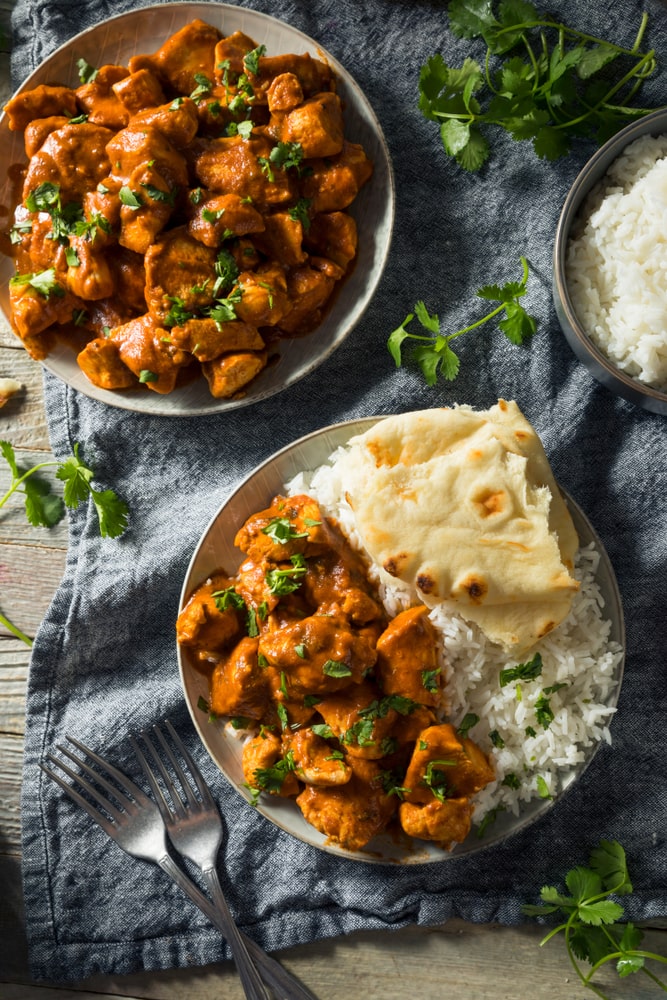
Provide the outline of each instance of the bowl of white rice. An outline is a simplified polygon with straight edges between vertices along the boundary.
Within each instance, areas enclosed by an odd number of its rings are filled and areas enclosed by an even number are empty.
[[[667,110],[659,110],[626,127],[599,149],[576,177],[564,204],[556,232],[554,256],[554,300],[560,325],[572,349],[597,380],[621,397],[653,413],[667,414]]]

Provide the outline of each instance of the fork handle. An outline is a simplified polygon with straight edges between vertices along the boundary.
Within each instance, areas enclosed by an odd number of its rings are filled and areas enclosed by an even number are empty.
[[[213,898],[214,905],[224,928],[223,932],[230,947],[246,996],[250,1000],[272,1000],[249,954],[243,939],[230,911],[222,890],[217,873],[214,867],[202,868],[202,873]]]
[[[247,950],[251,955],[261,976],[274,993],[278,1000],[318,1000],[315,996],[292,976],[282,965],[263,950],[253,939],[246,936],[234,925],[236,930]],[[227,938],[227,931],[221,915],[218,910],[174,861],[170,855],[166,855],[157,862],[165,872],[220,931]]]

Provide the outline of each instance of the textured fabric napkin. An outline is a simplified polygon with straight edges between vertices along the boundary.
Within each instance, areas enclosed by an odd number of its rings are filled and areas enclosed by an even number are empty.
[[[519,923],[521,902],[536,901],[540,886],[585,859],[602,836],[625,844],[636,890],[625,909],[633,920],[667,915],[667,820],[665,716],[667,448],[665,419],[642,411],[603,389],[576,360],[559,330],[551,298],[551,256],[557,217],[569,185],[594,149],[587,141],[556,164],[537,160],[529,145],[495,134],[491,161],[479,174],[466,174],[445,158],[436,129],[416,109],[420,66],[437,50],[455,65],[483,50],[450,34],[445,4],[426,0],[254,0],[249,6],[287,21],[318,40],[352,72],[376,111],[391,150],[397,186],[396,223],[390,258],[379,290],[358,328],[322,366],[284,394],[227,415],[175,420],[137,415],[96,403],[46,375],[46,403],[54,453],[64,457],[78,440],[105,484],[127,499],[131,526],[120,540],[102,540],[86,507],[72,514],[66,574],[36,639],[30,673],[23,809],[24,886],[33,975],[51,979],[79,978],[94,973],[206,963],[230,956],[224,942],[158,869],[127,858],[37,769],[47,750],[68,731],[105,752],[124,770],[137,775],[126,734],[169,715],[185,738],[215,791],[229,834],[221,859],[231,906],[244,930],[270,950],[354,930],[441,922],[451,918]],[[227,784],[197,742],[181,695],[173,640],[179,592],[191,553],[209,519],[237,482],[260,461],[304,433],[343,419],[461,402],[487,408],[500,398],[515,399],[541,435],[557,478],[591,519],[611,557],[623,597],[627,628],[627,664],[611,746],[603,745],[575,788],[529,829],[468,858],[403,870],[333,858],[272,827]],[[385,347],[386,337],[421,297],[453,331],[481,314],[474,292],[483,284],[519,278],[522,253],[533,265],[526,305],[540,322],[531,344],[518,348],[490,330],[460,339],[461,372],[456,382],[429,389],[415,368],[396,369]],[[18,0],[14,16],[15,85],[76,28],[84,27],[137,4],[123,0],[79,0],[74,8],[44,0]],[[559,0],[553,13],[583,29],[631,44],[644,6],[650,13],[649,42],[663,55],[667,50],[667,11],[657,3]],[[643,90],[648,107],[667,103],[667,68]]]

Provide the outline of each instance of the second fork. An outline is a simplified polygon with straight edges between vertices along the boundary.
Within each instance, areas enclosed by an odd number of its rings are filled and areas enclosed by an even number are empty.
[[[185,763],[195,787],[186,775],[170,744],[157,724],[151,730],[177,778],[180,789],[165,766],[147,729],[139,733],[154,763],[152,768],[136,737],[130,737],[131,744],[148,781],[163,818],[172,844],[179,853],[193,862],[202,872],[221,922],[245,991],[250,1000],[271,1000],[268,993],[250,956],[225,899],[217,872],[216,862],[223,835],[222,819],[203,777],[169,720],[165,720],[164,725],[181,758]],[[156,770],[170,799],[169,803],[156,777]]]

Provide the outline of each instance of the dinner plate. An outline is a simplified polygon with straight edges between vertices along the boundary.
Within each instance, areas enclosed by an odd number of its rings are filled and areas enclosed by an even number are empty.
[[[132,55],[155,52],[168,37],[192,20],[200,17],[227,35],[239,30],[265,46],[269,55],[285,53],[308,54],[327,61],[337,77],[338,92],[344,102],[345,138],[363,145],[375,171],[348,210],[356,222],[359,235],[358,256],[318,329],[308,336],[280,341],[278,361],[265,368],[241,398],[228,400],[213,399],[203,376],[165,396],[143,388],[113,392],[95,387],[77,366],[75,352],[64,346],[56,347],[42,364],[69,385],[88,396],[115,407],[150,414],[181,417],[224,412],[264,400],[300,380],[328,358],[358,324],[370,302],[382,274],[389,251],[394,214],[394,177],[383,132],[369,102],[348,71],[319,43],[288,24],[265,14],[223,3],[165,3],[117,15],[73,37],[44,61],[18,91],[31,90],[43,83],[60,82],[73,87],[80,85],[76,62],[83,57],[90,65],[114,64],[125,65]],[[22,133],[10,132],[6,114],[0,115],[0,211],[4,220],[11,219],[18,168],[26,162]],[[9,281],[14,273],[13,259],[0,254],[0,306],[9,323]]]
[[[325,463],[330,455],[353,436],[364,432],[381,418],[371,417],[329,426],[303,437],[274,454],[255,469],[234,491],[215,514],[203,534],[190,562],[182,589],[180,606],[183,607],[193,590],[212,574],[222,571],[233,576],[241,561],[242,555],[233,543],[237,530],[251,514],[267,507],[274,496],[284,491],[285,484],[301,472],[314,469]],[[518,815],[501,811],[481,839],[473,831],[465,841],[448,853],[429,842],[413,840],[390,832],[374,838],[364,849],[352,852],[329,842],[325,836],[308,824],[293,800],[262,794],[256,807],[259,812],[278,827],[310,845],[349,859],[383,863],[414,864],[442,862],[487,848],[526,827],[549,810],[578,779],[595,754],[597,742],[584,749],[585,760],[561,774],[561,788],[556,799],[535,799],[523,804]],[[245,799],[250,801],[250,794],[244,786],[241,758],[242,742],[219,721],[209,722],[207,713],[197,706],[201,699],[209,700],[208,679],[191,664],[186,650],[178,648],[179,668],[183,690],[191,717],[204,746],[220,770]],[[604,617],[612,623],[608,640],[624,651],[625,641],[623,610],[614,571],[601,542],[582,509],[562,490],[583,548],[592,542],[600,557],[595,577],[604,603]],[[606,703],[613,708],[618,700],[623,670],[623,658],[621,654],[615,669],[613,694]]]

